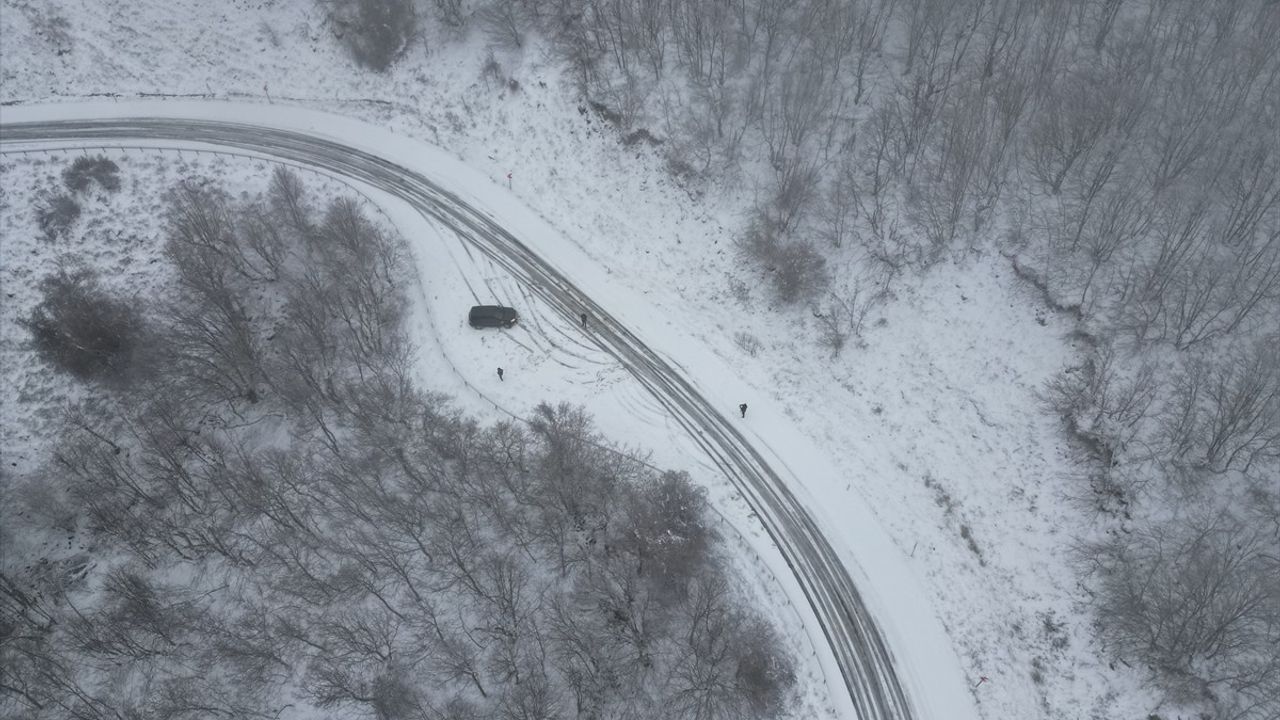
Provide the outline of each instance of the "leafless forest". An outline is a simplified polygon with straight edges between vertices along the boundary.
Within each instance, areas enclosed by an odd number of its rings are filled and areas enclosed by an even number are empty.
[[[9,718],[277,718],[314,707],[333,716],[389,719],[544,718],[768,718],[782,711],[794,684],[792,660],[770,625],[746,606],[723,568],[702,490],[681,473],[661,473],[609,445],[579,408],[542,405],[530,423],[480,426],[410,380],[411,346],[402,328],[409,263],[402,240],[379,229],[352,199],[315,207],[296,175],[281,170],[263,196],[236,199],[214,184],[188,181],[169,193],[166,257],[173,270],[172,296],[140,305],[110,296],[89,270],[63,272],[44,281],[44,299],[26,320],[37,353],[54,369],[87,383],[87,392],[49,443],[48,467],[11,494],[7,531],[60,533],[83,544],[83,552],[57,552],[0,575],[3,669],[0,709]],[[115,167],[84,165],[65,182],[72,202],[83,177],[114,191]]]
[[[741,249],[771,283],[780,306],[799,305],[819,318],[820,340],[837,355],[902,279],[945,260],[999,251],[1054,309],[1074,319],[1090,350],[1044,392],[1077,444],[1079,501],[1095,512],[1093,524],[1077,532],[1082,587],[1097,614],[1098,633],[1116,662],[1147,668],[1174,696],[1205,702],[1222,718],[1273,718],[1280,714],[1280,204],[1280,4],[1259,0],[1072,0],[1066,3],[1001,0],[519,0],[487,3],[468,15],[455,0],[440,0],[418,13],[450,25],[474,24],[500,49],[543,38],[559,53],[588,105],[619,128],[619,139],[651,142],[690,188],[743,178],[757,184],[757,198],[741,233]]]

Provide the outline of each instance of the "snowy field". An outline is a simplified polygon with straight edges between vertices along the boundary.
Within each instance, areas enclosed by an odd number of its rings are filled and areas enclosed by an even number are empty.
[[[1037,397],[1047,379],[1073,360],[1069,322],[1040,305],[998,254],[986,251],[941,266],[871,315],[863,343],[834,358],[814,341],[816,329],[804,312],[772,313],[763,282],[736,256],[732,239],[752,190],[749,181],[730,187],[684,187],[670,179],[655,152],[627,146],[593,113],[583,113],[552,61],[537,46],[496,57],[520,90],[482,79],[483,39],[430,37],[384,77],[356,71],[326,33],[312,4],[163,2],[152,0],[111,8],[95,2],[61,2],[59,12],[71,21],[69,53],[36,32],[34,4],[5,1],[0,14],[6,49],[0,68],[0,100],[7,104],[70,101],[98,94],[204,94],[243,101],[295,105],[360,118],[394,134],[436,145],[488,179],[487,203],[504,206],[516,199],[555,230],[566,246],[533,248],[576,261],[564,272],[608,284],[608,297],[592,297],[638,330],[732,414],[738,402],[749,402],[748,433],[802,483],[797,489],[846,558],[898,656],[905,682],[933,718],[966,717],[971,701],[982,718],[1131,718],[1159,711],[1140,671],[1110,666],[1093,643],[1068,557],[1070,530],[1084,522],[1088,508],[1073,499],[1063,433]],[[727,485],[653,402],[573,324],[542,312],[524,290],[402,206],[373,197],[418,251],[424,301],[416,318],[424,384],[453,394],[464,409],[492,417],[525,415],[538,400],[583,402],[609,436],[652,454],[654,465],[686,469],[709,485],[763,598],[774,601],[773,619],[794,631],[800,617],[784,600],[790,588],[775,556]],[[5,159],[3,206],[4,364],[19,380],[5,383],[5,412],[39,399],[50,413],[61,392],[14,358],[22,353],[12,321],[54,256],[26,262],[31,249],[14,229],[28,226],[31,197],[54,170],[36,160]],[[125,153],[125,176],[149,189],[129,212],[94,210],[81,220],[137,236],[123,245],[103,244],[100,261],[119,281],[146,293],[139,267],[160,242],[152,211],[161,188],[207,163],[225,177],[264,182],[252,163],[210,158],[175,160],[172,154]],[[525,321],[515,333],[475,333],[466,328],[463,311],[475,298],[501,300],[519,308]],[[834,712],[820,688],[822,665],[815,661],[801,679],[810,689],[798,718]],[[802,633],[790,632],[800,657],[815,657]],[[6,427],[39,427],[5,414]],[[24,446],[5,441],[6,462]],[[897,578],[888,588],[867,583],[883,576]],[[746,279],[747,292],[735,291],[729,278]],[[523,239],[528,228],[507,226]]]

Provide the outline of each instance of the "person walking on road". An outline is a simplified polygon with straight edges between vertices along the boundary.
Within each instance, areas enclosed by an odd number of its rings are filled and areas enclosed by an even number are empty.
[[[747,403],[742,403],[738,406],[741,413],[742,418],[746,418],[745,417],[748,407]]]
[[[504,372],[503,368],[499,367],[497,369],[497,374],[501,382],[502,381],[503,381]]]

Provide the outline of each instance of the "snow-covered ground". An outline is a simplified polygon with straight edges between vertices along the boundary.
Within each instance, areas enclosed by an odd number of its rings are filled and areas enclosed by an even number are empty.
[[[127,5],[63,1],[54,10],[70,20],[71,52],[37,33],[31,19],[48,7],[7,0],[0,8],[0,101],[23,104],[80,98],[98,93],[249,95],[257,107],[196,112],[285,118],[284,104],[358,117],[393,135],[433,143],[466,164],[468,189],[480,204],[503,212],[509,229],[554,261],[597,300],[675,362],[730,414],[742,400],[752,406],[744,424],[754,441],[799,480],[798,490],[845,556],[897,654],[908,689],[933,718],[1014,718],[1140,718],[1157,708],[1134,670],[1109,668],[1093,643],[1069,561],[1071,531],[1089,521],[1074,495],[1061,428],[1040,406],[1036,393],[1053,373],[1074,359],[1067,325],[1020,285],[998,254],[977,255],[936,268],[871,316],[864,343],[834,359],[814,342],[816,330],[804,311],[771,312],[765,288],[732,248],[751,187],[683,187],[670,179],[658,154],[641,146],[623,147],[611,129],[579,105],[540,47],[496,57],[520,89],[482,80],[483,39],[430,37],[385,77],[354,70],[327,34],[313,4],[141,0]],[[786,607],[788,580],[739,500],[657,406],[575,328],[527,303],[527,293],[403,207],[386,201],[382,208],[418,248],[427,311],[417,316],[425,383],[453,393],[468,411],[523,415],[538,400],[583,402],[610,436],[654,453],[654,464],[685,469],[710,485],[748,567],[757,569],[759,596],[775,601],[774,619],[793,629],[802,615]],[[463,312],[476,292],[520,306],[527,320],[516,333],[475,333],[464,328]],[[411,141],[382,143],[352,125],[346,143],[374,145],[400,162],[439,176],[446,163]],[[796,717],[829,715],[836,704],[814,691]],[[31,281],[5,270],[5,294]],[[5,267],[19,246],[3,227]],[[747,279],[749,297],[731,291],[730,277]],[[743,333],[760,340],[754,354],[741,348]],[[26,111],[4,107],[0,118],[8,122]],[[806,675],[816,683],[822,666],[815,661]]]

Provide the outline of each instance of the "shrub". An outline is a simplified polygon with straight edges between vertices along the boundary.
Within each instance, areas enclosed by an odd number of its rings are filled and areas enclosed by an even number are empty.
[[[819,326],[819,341],[821,345],[831,350],[831,358],[837,357],[850,339],[860,339],[867,316],[874,307],[881,302],[885,294],[883,291],[873,292],[861,286],[855,285],[847,294],[843,295],[833,292],[829,293],[829,304],[824,308],[813,306],[812,313]]]
[[[40,204],[37,210],[37,222],[46,240],[51,242],[62,236],[66,235],[70,228],[81,215],[81,208],[74,198],[66,194],[47,195]]]
[[[734,334],[734,340],[738,347],[752,357],[756,357],[762,346],[760,340],[752,334],[744,332],[739,332]]]
[[[96,182],[105,190],[111,192],[118,191],[120,187],[119,168],[115,162],[103,156],[89,157],[83,156],[76,159],[63,173],[63,181],[68,190],[78,193],[85,192],[92,182]]]
[[[811,244],[805,241],[787,240],[780,237],[767,222],[757,221],[750,226],[740,244],[747,256],[765,266],[769,274],[770,283],[777,298],[784,303],[791,304],[810,298],[826,286],[828,282],[825,260]]]
[[[1280,569],[1274,539],[1224,514],[1153,526],[1092,546],[1089,559],[1097,569],[1100,581],[1095,607],[1101,629],[1116,654],[1133,658],[1162,672],[1175,687],[1187,685],[1188,679],[1210,684],[1221,683],[1243,692],[1262,681],[1275,681],[1280,668],[1267,663],[1280,639]]]
[[[118,379],[124,375],[132,363],[143,336],[143,320],[136,308],[109,294],[99,286],[95,274],[85,269],[71,273],[62,271],[41,281],[42,300],[23,323],[31,332],[36,350],[50,364],[83,380]]]
[[[803,241],[792,241],[779,244],[774,262],[771,268],[773,287],[779,299],[786,303],[794,303],[810,297],[827,284],[827,278],[824,259],[811,244]]]
[[[737,668],[735,674],[735,684],[750,709],[756,717],[775,717],[783,712],[785,703],[795,684],[794,665],[775,629],[759,617],[748,620],[739,641]]]
[[[377,72],[384,72],[406,51],[417,30],[417,19],[412,0],[338,0],[330,9],[329,20],[337,37],[346,47],[358,64]]]
[[[31,23],[33,34],[44,39],[59,57],[68,54],[73,50],[74,44],[71,34],[71,25],[67,18],[50,10],[46,10],[42,12],[38,11],[28,16]]]

